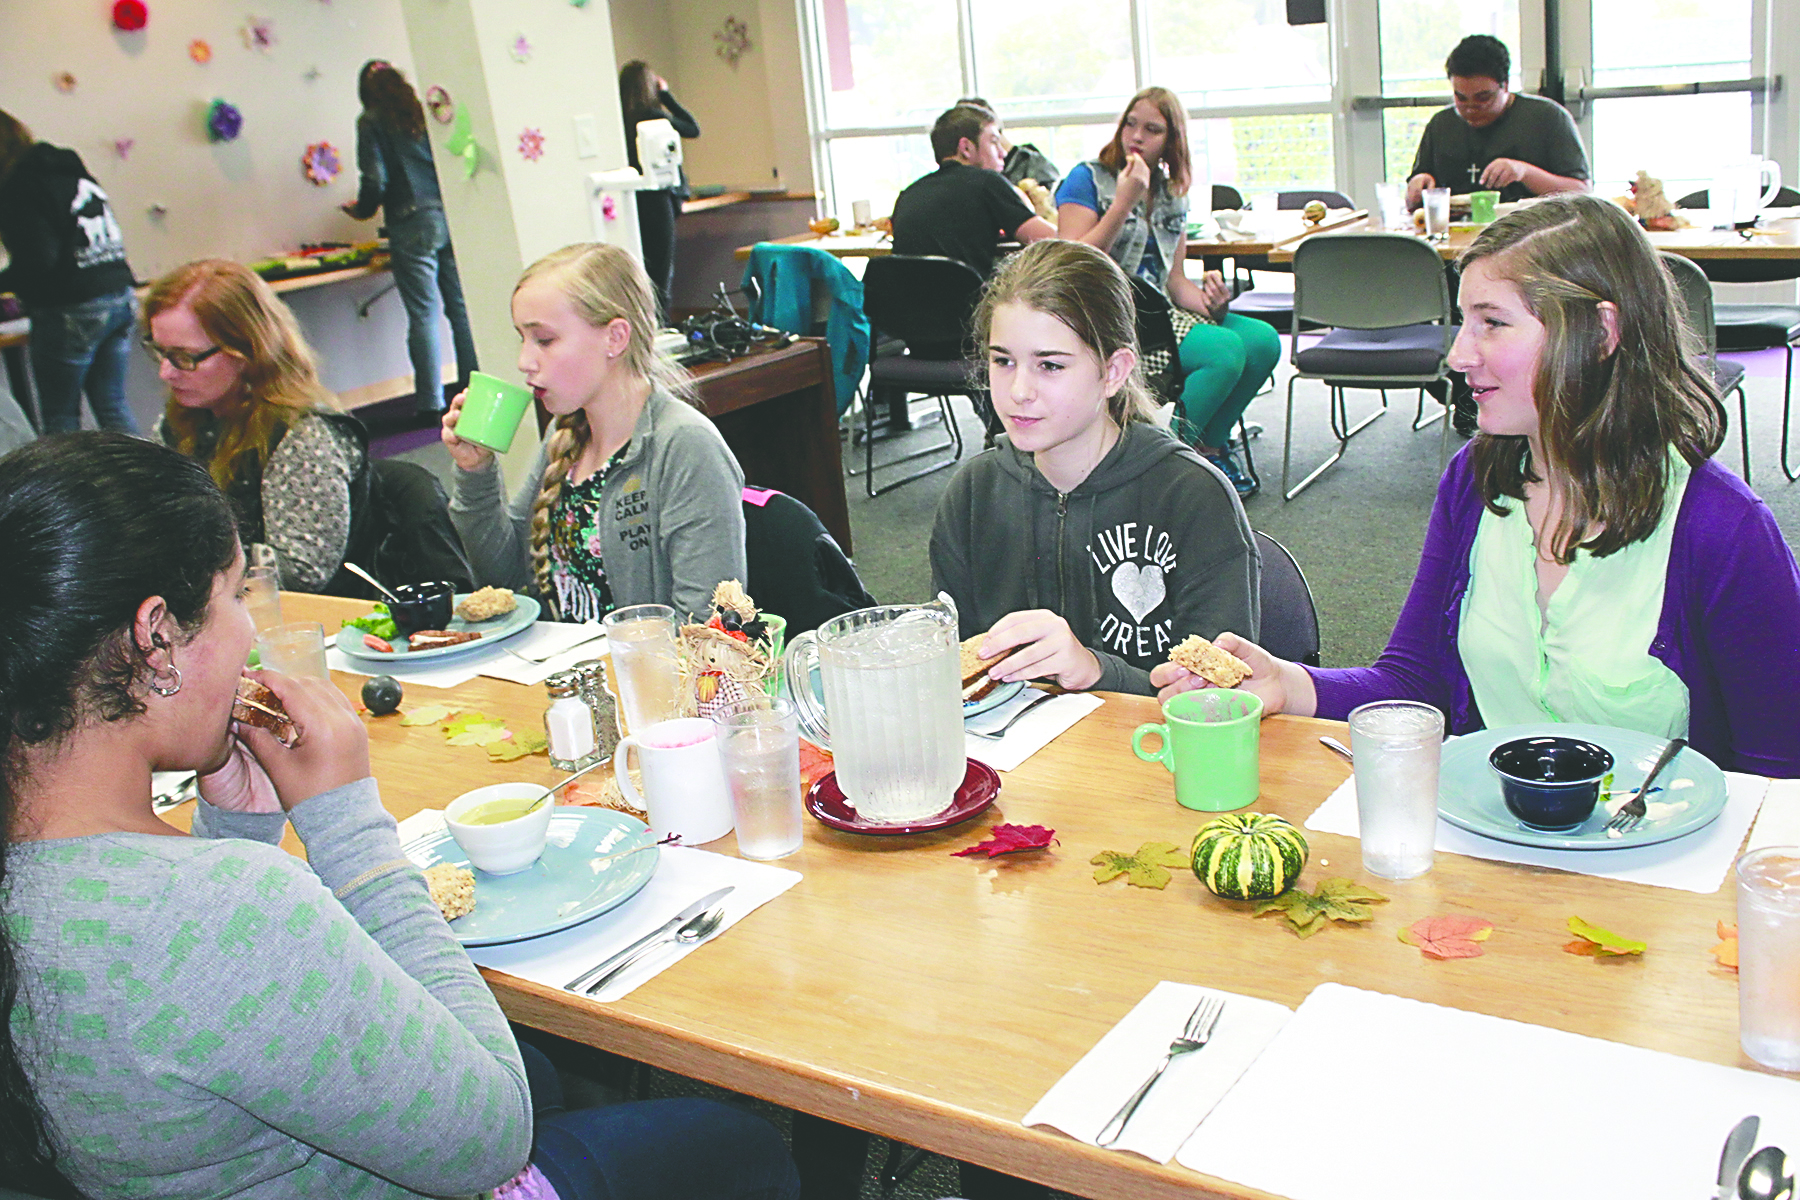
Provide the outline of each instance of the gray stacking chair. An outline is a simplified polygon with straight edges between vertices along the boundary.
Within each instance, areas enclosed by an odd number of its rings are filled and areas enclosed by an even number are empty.
[[[1289,380],[1282,482],[1284,500],[1291,500],[1341,458],[1349,440],[1387,410],[1387,388],[1419,388],[1419,405],[1413,424],[1417,430],[1442,416],[1424,419],[1424,385],[1447,380],[1447,356],[1456,332],[1445,271],[1436,247],[1404,233],[1321,234],[1302,240],[1295,253],[1295,325],[1310,321],[1333,328],[1318,344],[1302,350],[1294,338],[1290,360],[1296,371]],[[1290,487],[1295,383],[1301,379],[1323,381],[1329,389],[1329,420],[1338,448],[1299,483]],[[1351,426],[1343,394],[1348,387],[1382,391],[1381,408]],[[1449,422],[1445,420],[1440,456],[1448,457]]]
[[[1743,474],[1746,485],[1751,481],[1746,395],[1743,383],[1745,368],[1741,363],[1717,358],[1718,342],[1711,285],[1702,269],[1692,260],[1669,251],[1662,251],[1659,256],[1672,277],[1683,300],[1690,329],[1703,347],[1707,366],[1722,398],[1737,394],[1740,413],[1739,426]]]

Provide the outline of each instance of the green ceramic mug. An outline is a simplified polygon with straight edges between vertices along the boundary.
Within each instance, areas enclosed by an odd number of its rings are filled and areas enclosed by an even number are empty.
[[[1254,694],[1240,690],[1208,688],[1181,693],[1163,703],[1164,722],[1141,724],[1133,734],[1132,747],[1139,759],[1162,762],[1174,775],[1176,799],[1184,808],[1217,813],[1239,809],[1253,803],[1259,796],[1259,754],[1262,701]],[[1142,744],[1149,735],[1161,738],[1160,749],[1148,752]]]
[[[1471,221],[1476,224],[1484,225],[1493,223],[1496,219],[1497,207],[1500,197],[1500,192],[1491,190],[1472,192],[1470,197],[1471,211]]]
[[[466,395],[454,432],[459,438],[501,453],[509,450],[520,423],[531,402],[531,390],[480,372],[472,372]]]

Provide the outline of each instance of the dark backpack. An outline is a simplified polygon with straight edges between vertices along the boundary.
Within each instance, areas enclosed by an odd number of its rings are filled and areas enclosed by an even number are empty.
[[[787,637],[810,630],[836,615],[877,604],[860,580],[850,560],[810,507],[785,493],[745,487],[743,506],[746,528],[747,589],[758,608],[787,618]]]
[[[388,585],[442,580],[451,582],[459,593],[474,590],[473,573],[459,535],[449,517],[447,496],[436,477],[419,465],[398,459],[383,459],[372,462],[365,512],[355,515],[347,558],[363,566]],[[374,600],[378,595],[368,584],[342,570],[327,589],[329,594]]]

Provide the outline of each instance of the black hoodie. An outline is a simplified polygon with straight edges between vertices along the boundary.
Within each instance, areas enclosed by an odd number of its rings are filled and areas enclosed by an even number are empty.
[[[939,503],[930,544],[934,589],[947,591],[957,602],[963,638],[984,632],[1010,612],[1046,608],[1067,620],[1077,639],[1095,653],[1103,670],[1095,689],[1153,695],[1147,672],[1165,660],[1170,646],[1195,632],[1210,639],[1226,629],[1254,640],[1258,635],[1260,560],[1241,502],[1221,473],[1163,429],[1133,421],[1101,463],[1071,492],[1061,495],[1040,473],[1030,455],[1013,449],[1007,436],[960,468]]]
[[[40,141],[32,146],[0,183],[0,236],[11,262],[0,278],[0,291],[15,291],[31,309],[65,307],[132,287],[133,281],[120,229],[104,190],[93,180],[76,152]]]

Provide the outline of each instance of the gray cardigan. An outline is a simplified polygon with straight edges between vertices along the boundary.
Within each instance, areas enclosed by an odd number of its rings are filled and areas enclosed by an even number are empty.
[[[603,502],[612,511],[612,535],[603,542],[601,560],[616,606],[665,603],[683,615],[707,613],[716,584],[725,579],[747,580],[741,468],[711,420],[659,387],[652,391],[634,429],[625,458],[602,485]],[[509,504],[504,503],[501,474],[497,461],[475,471],[456,471],[451,513],[480,584],[536,591],[530,560],[530,516],[547,463],[547,444],[539,447],[532,470]]]

